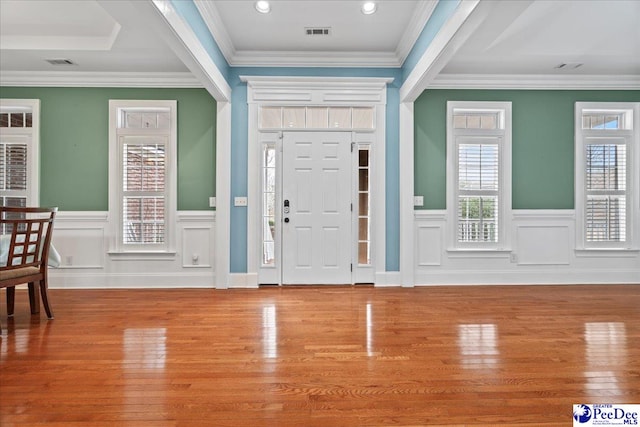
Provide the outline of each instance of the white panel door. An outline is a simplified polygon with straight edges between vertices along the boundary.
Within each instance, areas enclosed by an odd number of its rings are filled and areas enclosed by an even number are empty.
[[[347,132],[285,132],[283,136],[282,217],[282,284],[351,284],[352,247],[351,242],[351,134]]]

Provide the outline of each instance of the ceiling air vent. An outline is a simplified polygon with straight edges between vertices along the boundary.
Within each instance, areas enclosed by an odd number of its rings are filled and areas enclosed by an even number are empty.
[[[306,35],[311,36],[329,36],[330,34],[330,27],[306,27],[305,29]]]
[[[52,65],[57,66],[62,66],[77,65],[76,63],[71,60],[67,59],[46,59],[46,61]]]

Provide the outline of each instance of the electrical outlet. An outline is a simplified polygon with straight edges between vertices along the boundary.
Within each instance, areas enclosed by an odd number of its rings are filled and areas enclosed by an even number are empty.
[[[414,206],[418,206],[420,207],[424,205],[424,200],[423,196],[414,196]]]
[[[511,253],[510,256],[510,262],[513,263],[517,263],[518,261],[517,254],[515,253]]]
[[[246,207],[248,203],[247,201],[247,197],[235,197],[234,200],[234,206],[239,207]]]
[[[209,197],[209,207],[213,208],[216,207],[216,197]]]

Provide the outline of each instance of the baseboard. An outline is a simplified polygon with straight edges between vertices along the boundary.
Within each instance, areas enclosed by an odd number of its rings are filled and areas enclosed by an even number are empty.
[[[376,272],[375,279],[375,287],[401,287],[401,276],[400,272],[396,271],[386,271],[384,272]]]
[[[175,288],[215,288],[215,274],[211,272],[182,272],[178,273],[136,274],[127,273],[123,274],[108,273],[110,274],[88,272],[69,274],[63,270],[58,271],[50,270],[49,275],[49,289],[158,289],[164,288],[168,289]]]
[[[258,289],[258,275],[255,273],[230,273],[229,276],[229,282],[228,289]]]
[[[448,285],[529,285],[594,284],[640,284],[640,270],[620,270],[590,269],[550,268],[548,269],[520,269],[516,271],[486,271],[470,270],[466,271],[454,270],[443,270],[428,272],[422,271],[416,272],[415,279],[416,286]]]

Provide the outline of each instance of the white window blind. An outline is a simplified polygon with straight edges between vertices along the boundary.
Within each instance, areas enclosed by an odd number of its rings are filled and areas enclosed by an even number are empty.
[[[0,188],[5,191],[23,191],[27,189],[27,144],[19,143],[13,143],[2,141],[0,144]]]
[[[499,235],[498,227],[499,216],[498,212],[499,198],[498,192],[499,188],[499,148],[497,144],[470,143],[458,144],[458,242],[497,242]]]
[[[588,242],[604,242],[608,241],[619,242],[626,242],[626,184],[627,178],[626,145],[620,144],[589,144],[585,146],[586,156],[586,193],[587,197],[586,206],[586,237]]]
[[[165,243],[165,204],[166,174],[165,149],[166,143],[163,138],[153,138],[123,137],[122,149],[123,187],[123,244],[148,244]]]

